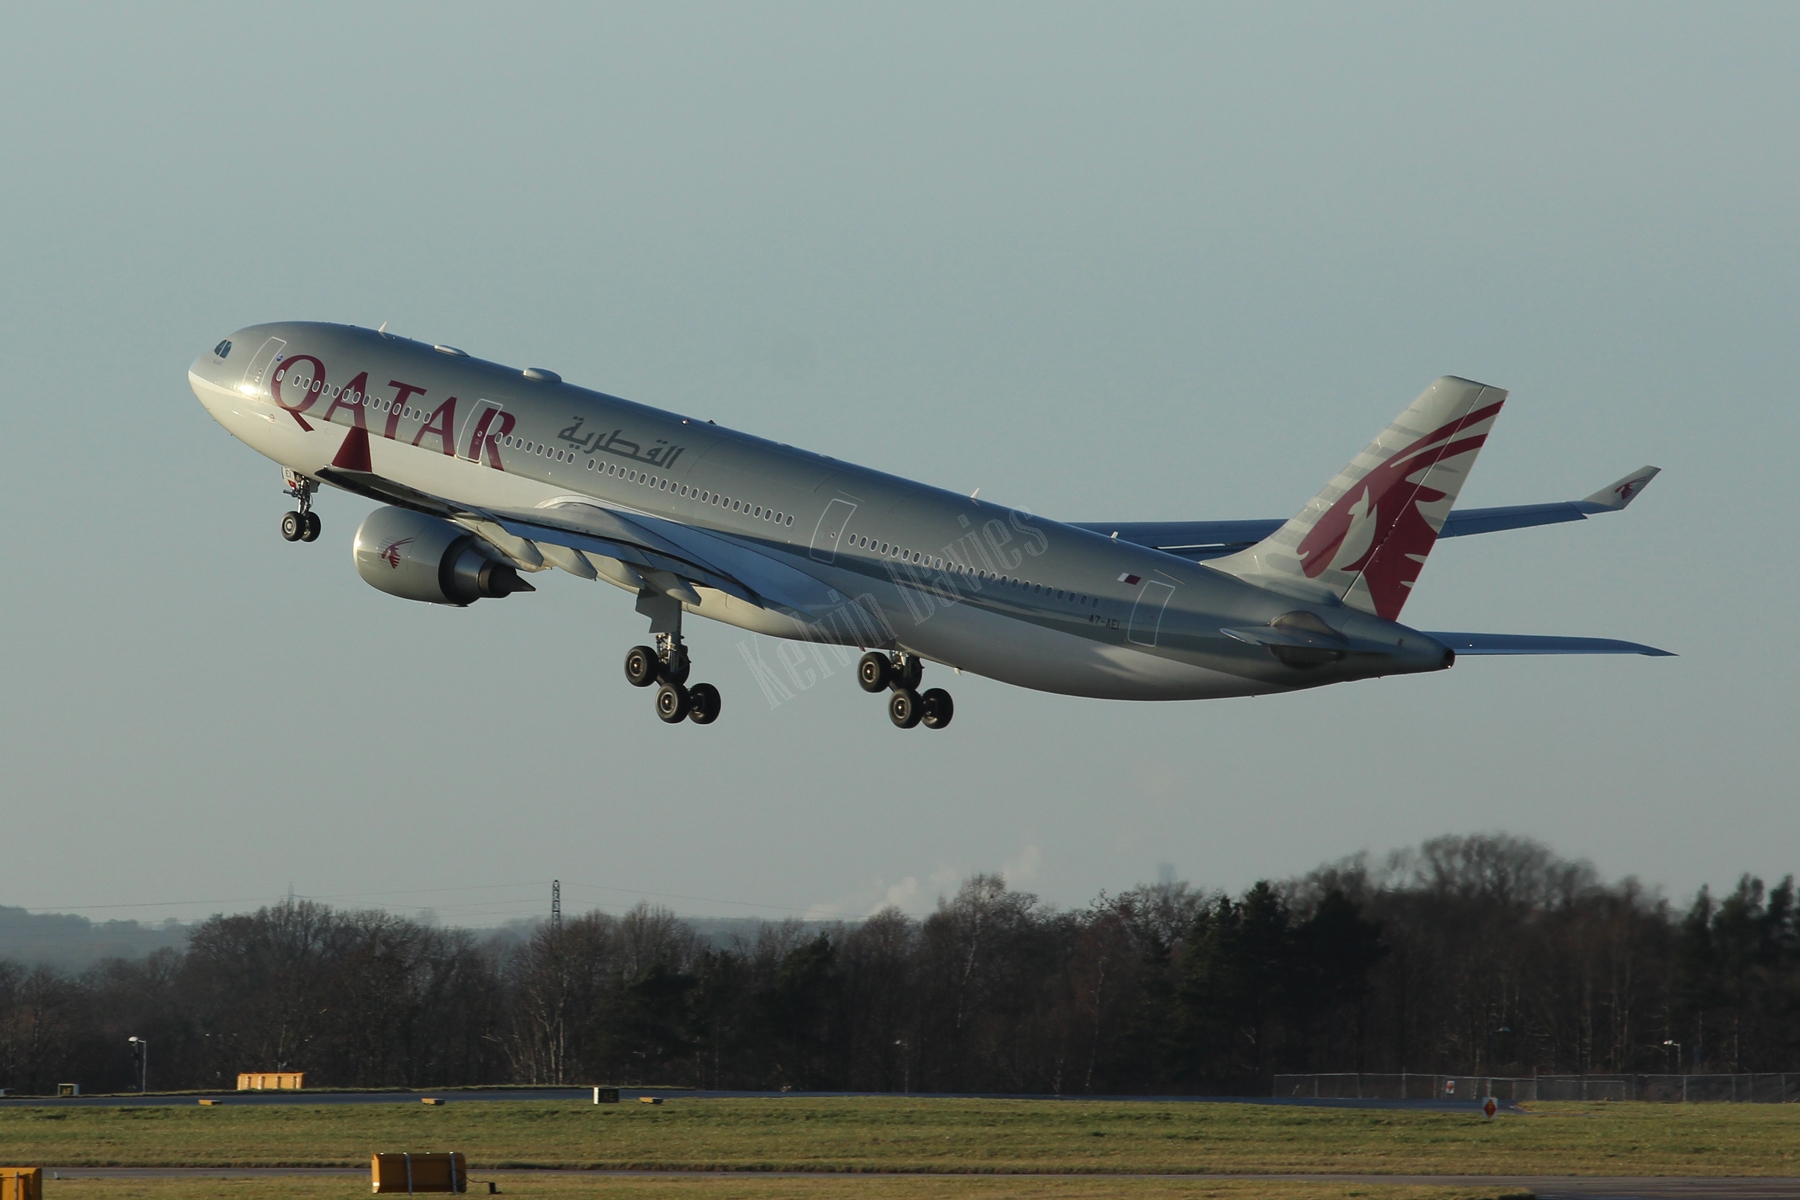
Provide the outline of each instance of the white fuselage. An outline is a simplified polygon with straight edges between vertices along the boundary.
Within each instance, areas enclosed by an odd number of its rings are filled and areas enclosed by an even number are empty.
[[[769,635],[836,646],[879,645],[1011,683],[1051,692],[1124,699],[1192,699],[1282,691],[1373,675],[1436,668],[1406,651],[1411,630],[1350,609],[1329,609],[1332,625],[1361,640],[1404,648],[1378,662],[1298,670],[1220,632],[1227,625],[1263,625],[1297,609],[1327,611],[1316,598],[1282,595],[1174,556],[623,400],[377,332],[336,325],[295,322],[253,327],[232,335],[235,353],[203,355],[190,368],[190,385],[206,409],[234,436],[293,472],[316,479],[366,434],[368,474],[478,513],[588,506],[651,520],[703,537],[725,570],[734,556],[771,582],[755,600],[696,582],[685,611]],[[513,559],[528,570],[559,564],[569,551],[525,549]]]

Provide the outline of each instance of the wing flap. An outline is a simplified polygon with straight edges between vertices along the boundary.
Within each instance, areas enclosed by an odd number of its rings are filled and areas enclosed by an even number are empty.
[[[616,543],[640,547],[647,558],[664,560],[676,566],[647,565],[675,571],[708,586],[720,586],[710,579],[729,580],[756,595],[751,602],[819,615],[842,603],[842,596],[817,579],[744,541],[646,514],[626,514],[584,498],[573,497],[536,509],[495,514],[509,521],[544,525],[573,536],[598,536]],[[698,578],[680,567],[683,563],[707,572],[711,578]]]

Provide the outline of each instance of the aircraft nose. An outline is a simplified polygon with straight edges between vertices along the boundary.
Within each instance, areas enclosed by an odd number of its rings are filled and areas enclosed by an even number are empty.
[[[215,349],[211,351],[203,351],[189,364],[188,377],[190,387],[201,404],[216,418],[220,416],[222,406],[229,405],[229,385],[224,376],[226,364]]]

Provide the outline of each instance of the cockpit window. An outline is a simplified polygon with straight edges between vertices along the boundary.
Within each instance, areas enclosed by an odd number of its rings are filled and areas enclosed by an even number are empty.
[[[227,358],[232,348],[232,343],[228,340],[224,340],[217,345],[214,350],[215,355],[221,359]]]

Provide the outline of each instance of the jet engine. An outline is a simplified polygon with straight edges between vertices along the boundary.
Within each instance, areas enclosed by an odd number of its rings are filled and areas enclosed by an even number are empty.
[[[483,551],[486,545],[458,524],[393,506],[374,510],[360,525],[354,538],[354,558],[359,575],[372,586],[395,597],[463,607],[483,597],[498,597],[536,590],[519,576],[514,567]]]

